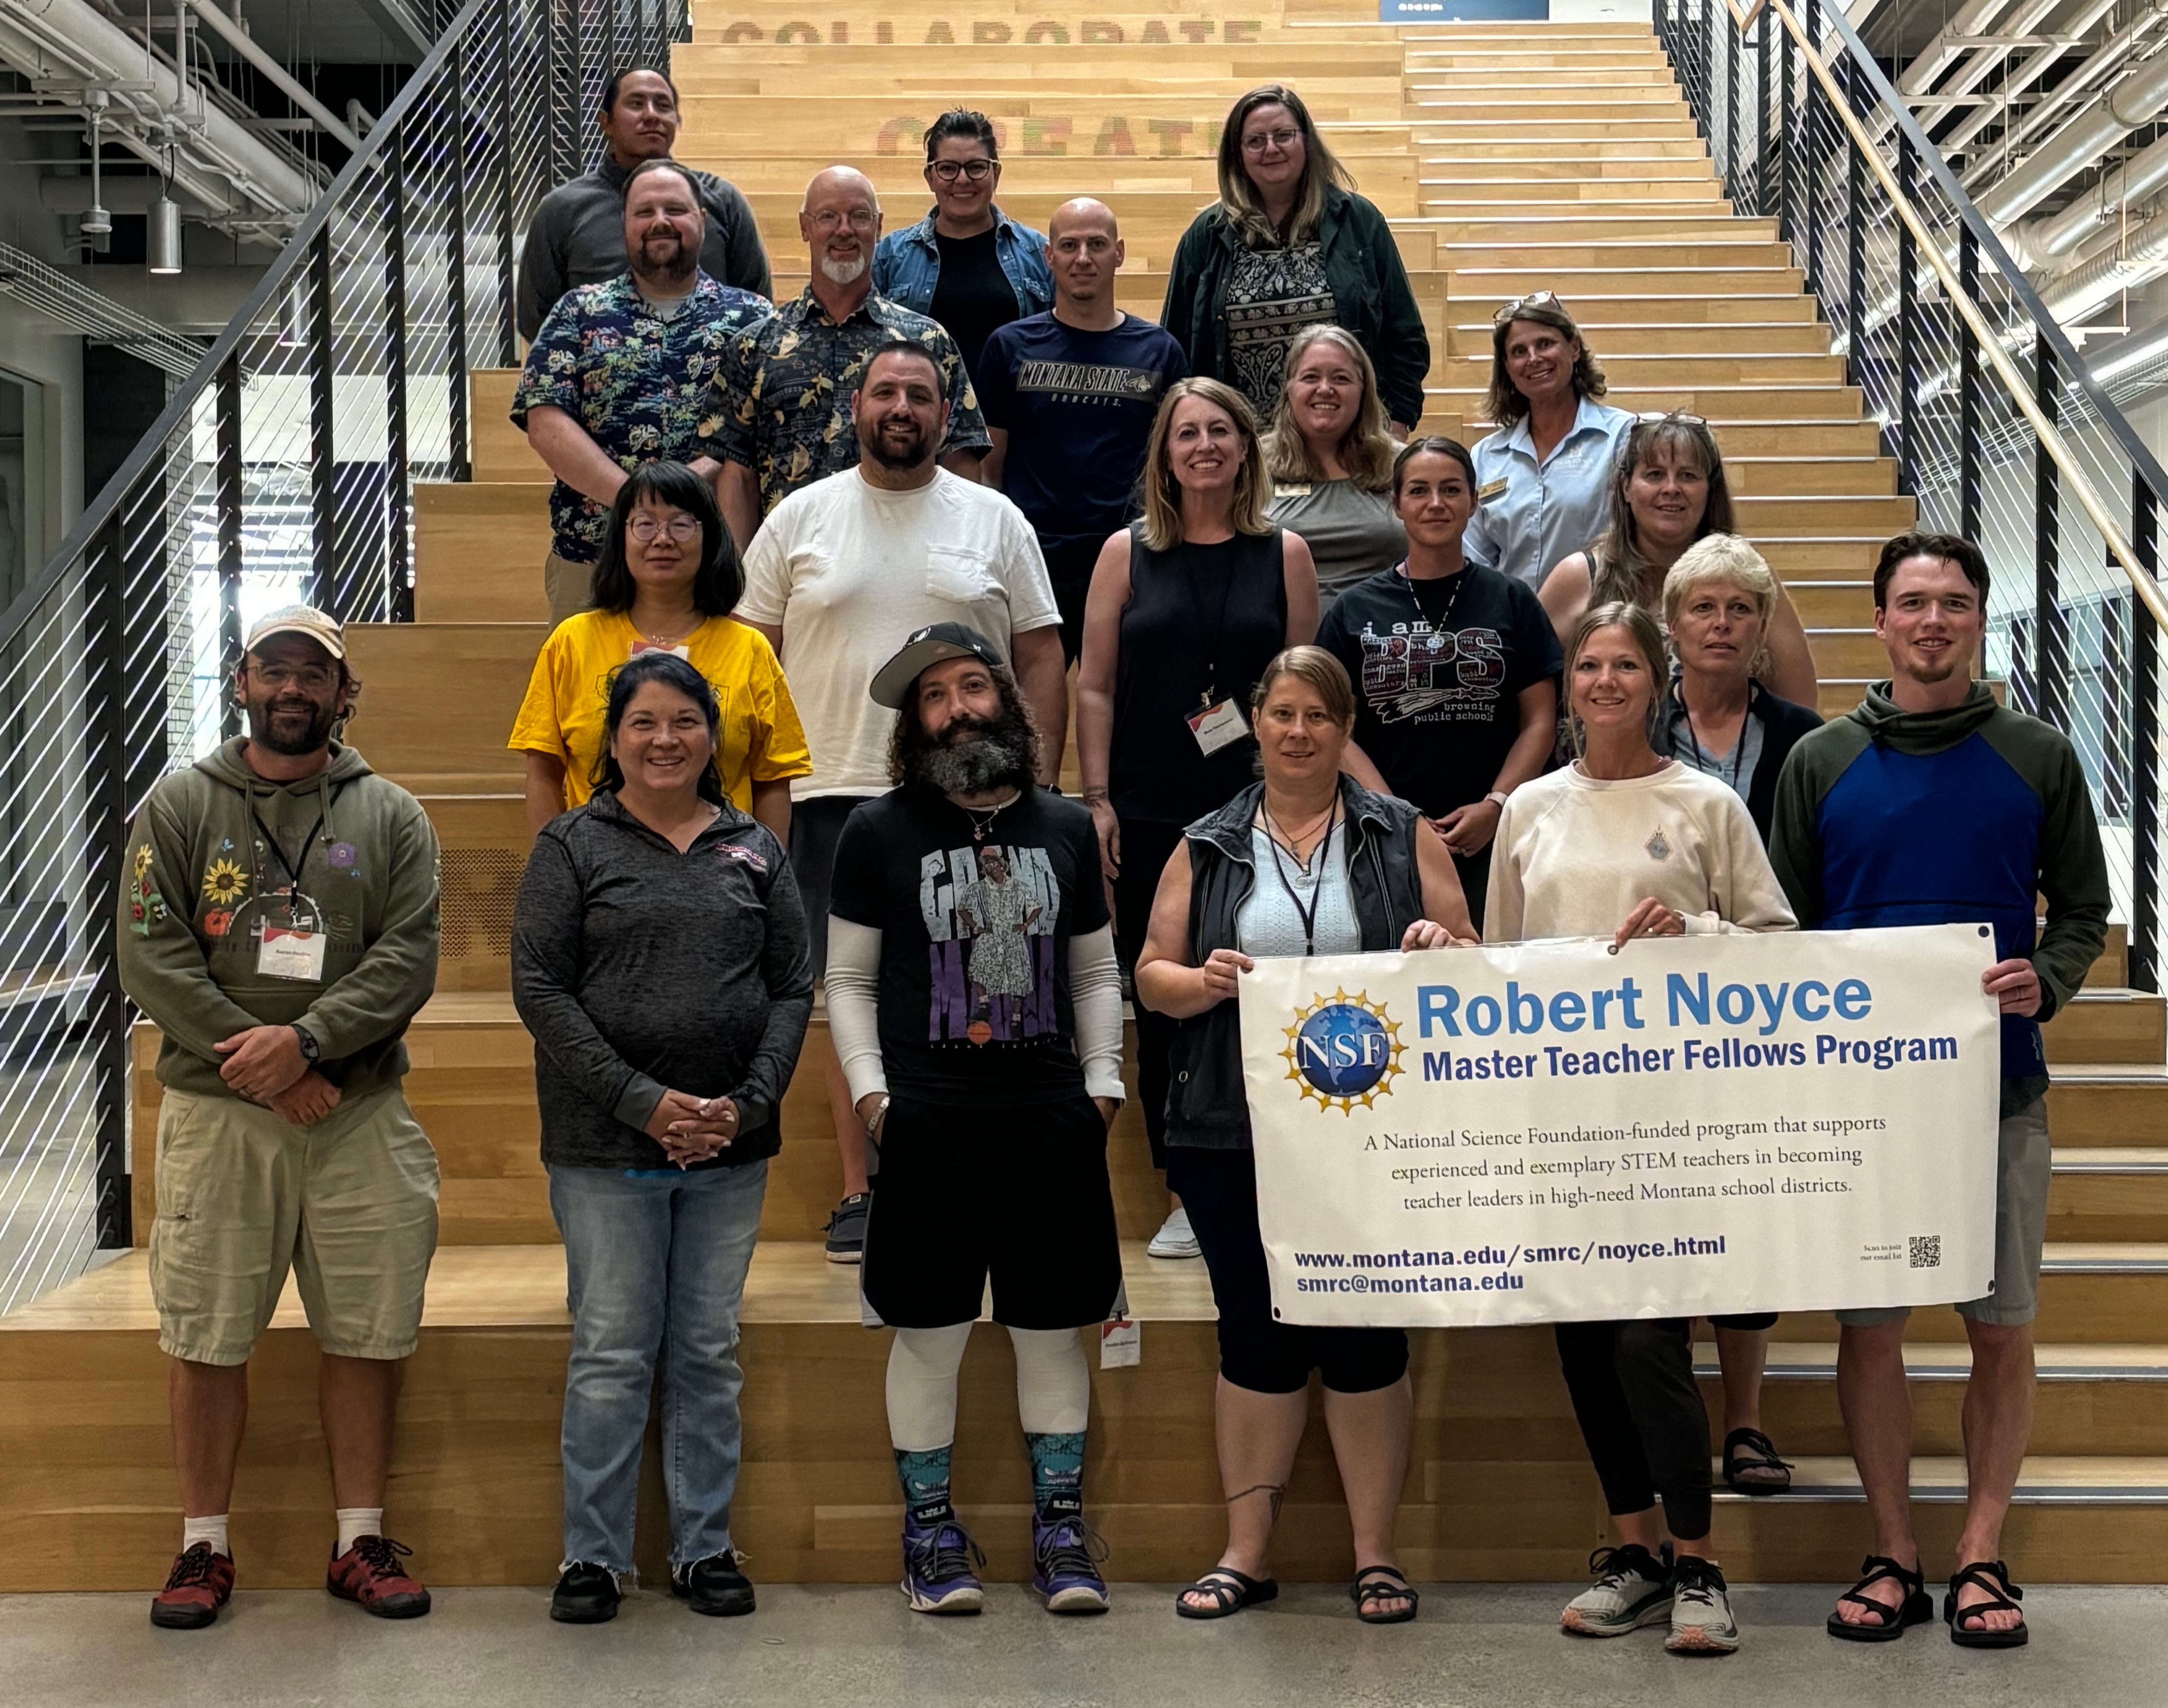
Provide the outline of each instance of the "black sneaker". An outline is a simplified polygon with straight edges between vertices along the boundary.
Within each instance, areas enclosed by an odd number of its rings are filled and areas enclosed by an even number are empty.
[[[752,1614],[756,1607],[755,1589],[741,1569],[734,1552],[728,1551],[672,1569],[672,1594],[688,1602],[693,1611],[706,1615],[734,1616]]]
[[[586,1562],[574,1562],[564,1570],[553,1592],[549,1615],[554,1621],[580,1624],[607,1622],[615,1617],[622,1598],[614,1573],[605,1567]]]
[[[826,1257],[830,1263],[857,1264],[862,1262],[871,1193],[859,1193],[845,1196],[830,1218],[826,1236]]]

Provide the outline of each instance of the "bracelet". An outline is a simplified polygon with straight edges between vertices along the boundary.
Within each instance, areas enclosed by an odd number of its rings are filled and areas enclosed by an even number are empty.
[[[883,1125],[890,1104],[890,1095],[883,1093],[880,1102],[872,1118],[864,1123],[864,1133],[869,1141],[878,1143],[878,1132]]]
[[[1105,786],[1081,788],[1079,798],[1087,806],[1096,806],[1108,804],[1109,797],[1108,790]]]
[[[1485,801],[1496,804],[1501,809],[1506,805],[1509,798],[1506,790],[1492,790],[1483,797]]]

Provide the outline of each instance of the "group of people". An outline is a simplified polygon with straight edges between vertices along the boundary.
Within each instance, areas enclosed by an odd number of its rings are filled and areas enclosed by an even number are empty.
[[[553,471],[550,633],[514,728],[534,841],[515,911],[513,998],[534,1039],[542,1144],[574,1317],[563,1414],[564,1553],[552,1617],[608,1620],[630,1579],[640,1439],[659,1374],[673,1592],[709,1615],[754,1607],[729,1524],[740,1455],[738,1319],[784,1095],[823,987],[831,1042],[821,1056],[842,1175],[827,1254],[858,1264],[867,1317],[892,1327],[886,1408],[903,1506],[902,1589],[918,1611],[976,1611],[982,1556],[950,1503],[958,1373],[986,1289],[1012,1340],[1034,1497],[1034,1587],[1056,1613],[1108,1604],[1083,1498],[1090,1380],[1079,1333],[1123,1308],[1106,1133],[1132,1093],[1173,1197],[1153,1256],[1204,1258],[1218,1310],[1217,1434],[1228,1543],[1175,1610],[1215,1620],[1273,1599],[1270,1540],[1320,1371],[1369,1623],[1417,1615],[1393,1541],[1413,1421],[1403,1331],[1288,1325],[1271,1309],[1234,997],[1256,956],[1440,951],[1483,943],[1990,920],[2004,1025],[1995,1287],[1969,1304],[1968,1514],[1943,1612],[1957,1643],[2009,1647],[2026,1632],[2000,1540],[2030,1422],[2031,1337],[2048,1179],[2041,1024],[2076,990],[2105,936],[2108,884],[2091,801],[2070,744],[1977,683],[1990,571],[1971,542],[1913,532],[1883,548],[1873,593],[1891,678],[1825,726],[1804,630],[1767,562],[1736,532],[1716,436],[1699,418],[1606,407],[1602,370],[1564,304],[1539,290],[1497,311],[1488,437],[1474,446],[1418,433],[1428,347],[1389,234],[1282,85],[1243,97],[1221,142],[1219,199],[1181,242],[1161,326],[1119,308],[1119,226],[1098,201],[1066,203],[1042,236],[999,212],[996,136],[980,114],[948,113],[927,131],[927,219],[887,237],[870,182],[842,166],[814,178],[800,215],[811,282],[778,308],[737,193],[672,162],[675,94],[656,71],[610,80],[603,168],[545,200],[521,281],[534,338],[513,413]],[[326,1354],[322,1410],[339,1507],[330,1587],[390,1617],[428,1607],[381,1516],[392,1410],[434,1240],[435,1160],[399,1095],[402,1034],[434,976],[435,845],[421,809],[341,738],[358,691],[335,620],[299,607],[256,625],[235,682],[249,732],[152,790],[119,907],[123,978],[164,1035],[152,1267],[188,1518],[156,1623],[208,1625],[234,1583],[226,1525],[251,1351],[291,1267]],[[1560,1324],[1560,1367],[1618,1533],[1561,1624],[1594,1636],[1664,1623],[1680,1652],[1729,1652],[1740,1639],[1711,1540],[1711,1438],[1686,1319]],[[1910,1518],[1902,1312],[1845,1315],[1837,1386],[1878,1536],[1831,1635],[1880,1641],[1932,1615]],[[1767,1317],[1719,1318],[1727,1482],[1751,1495],[1789,1486],[1759,1411]],[[1060,794],[1073,666],[1079,800]],[[1136,1017],[1135,1086],[1121,1071],[1124,981]]]

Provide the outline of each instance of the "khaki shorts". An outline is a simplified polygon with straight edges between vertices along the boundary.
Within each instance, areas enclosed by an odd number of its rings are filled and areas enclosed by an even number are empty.
[[[2032,1322],[2036,1315],[2048,1195],[2052,1174],[2052,1153],[2044,1099],[2039,1099],[1999,1122],[1995,1267],[1992,1289],[1987,1296],[1958,1303],[1953,1307],[1968,1319],[1990,1326],[2020,1326]],[[1898,1306],[1836,1312],[1838,1323],[1849,1327],[1870,1327],[1905,1319],[1910,1307]]]
[[[552,551],[546,556],[544,569],[544,586],[552,627],[589,608],[594,566],[572,563],[563,559]]]
[[[433,1149],[396,1086],[340,1104],[325,1121],[305,1130],[240,1099],[165,1092],[157,1134],[157,1214],[149,1248],[149,1276],[161,1322],[160,1348],[173,1357],[221,1366],[245,1364],[275,1310],[290,1268],[309,1322],[326,1354],[397,1360],[416,1349],[428,1270],[437,1243],[438,1170]]]

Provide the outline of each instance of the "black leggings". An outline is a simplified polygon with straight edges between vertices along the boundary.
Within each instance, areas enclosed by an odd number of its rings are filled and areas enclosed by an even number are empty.
[[[1692,1364],[1691,1322],[1687,1319],[1638,1319],[1629,1321],[1560,1323],[1554,1328],[1565,1377],[1586,1446],[1613,1516],[1645,1511],[1661,1499],[1667,1528],[1681,1541],[1697,1541],[1708,1535],[1711,1521],[1710,1429]]]
[[[1161,874],[1182,839],[1183,826],[1127,818],[1120,820],[1121,865],[1113,884],[1115,939],[1121,963],[1132,969],[1145,942],[1151,909]],[[1137,1099],[1143,1111],[1153,1168],[1163,1170],[1168,1166],[1164,1141],[1166,1104],[1171,1080],[1170,1054],[1179,1023],[1133,1000],[1137,1047]]]

